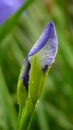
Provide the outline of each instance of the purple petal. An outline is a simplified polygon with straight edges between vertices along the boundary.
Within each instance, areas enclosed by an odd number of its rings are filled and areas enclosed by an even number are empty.
[[[33,47],[28,54],[28,58],[30,61],[31,56],[37,53],[38,53],[38,58],[41,66],[44,72],[46,67],[47,70],[48,66],[50,66],[52,64],[55,58],[58,46],[58,44],[55,28],[53,22],[50,22],[46,27],[44,31],[41,35],[39,39]]]
[[[0,24],[2,24],[14,13],[22,6],[23,2],[23,0],[0,0]]]
[[[20,79],[23,79],[23,83],[27,90],[28,90],[28,87],[29,75],[30,68],[31,66],[27,59],[25,59],[24,64],[23,64],[20,76]]]
[[[53,22],[50,22],[45,28],[43,32],[40,37],[35,44],[28,54],[28,57],[31,56],[36,53],[42,48],[43,48],[48,41],[50,39],[54,38],[54,40],[57,44],[57,40],[55,28]]]

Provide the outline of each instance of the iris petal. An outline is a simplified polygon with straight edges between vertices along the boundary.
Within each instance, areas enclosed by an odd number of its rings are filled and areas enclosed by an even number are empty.
[[[27,61],[27,57],[24,62],[24,66],[23,64],[20,76],[20,79],[23,79],[23,83],[27,90],[28,88],[29,75],[30,68],[31,66],[28,60]]]
[[[0,0],[0,24],[2,24],[14,13],[22,6],[23,2],[23,0]]]
[[[42,49],[48,41],[49,39],[54,38],[54,41],[57,42],[57,40],[55,28],[53,22],[50,22],[45,28],[43,32],[40,37],[35,44],[28,54],[28,57],[33,55]]]
[[[58,44],[56,33],[55,28],[53,22],[50,22],[46,27],[44,31],[37,42],[36,43],[33,47],[28,54],[28,59],[30,59],[34,54],[38,53],[38,58],[43,71],[45,71],[48,67],[49,66],[52,64],[56,55]]]

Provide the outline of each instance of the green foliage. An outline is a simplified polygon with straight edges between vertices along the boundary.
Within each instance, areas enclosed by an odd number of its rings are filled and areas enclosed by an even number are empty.
[[[29,8],[26,10],[25,15],[20,13],[23,11],[19,11],[11,18],[1,27],[0,28],[0,130],[15,130],[18,110],[17,99],[16,101],[17,91],[16,93],[17,88],[16,88],[19,75],[20,71],[24,58],[29,50],[38,38],[43,30],[44,26],[51,20],[55,21],[54,22],[56,27],[59,44],[58,54],[55,62],[48,76],[44,91],[39,103],[36,108],[36,113],[35,111],[33,119],[32,121],[30,130],[61,130],[73,130],[73,51],[72,53],[73,45],[73,26],[72,22],[73,14],[72,8],[73,10],[73,2],[68,0],[67,1],[57,0],[41,0],[37,1],[34,1],[34,3],[30,5],[29,3]],[[23,8],[25,9],[24,10],[28,7],[27,6]],[[18,15],[16,18],[17,13]],[[19,17],[21,14],[20,18]]]
[[[5,82],[3,74],[1,68],[0,69],[0,129],[5,130],[5,129],[8,130],[12,129],[10,130],[14,129],[15,130],[16,128],[16,121],[17,123],[16,118],[17,120],[16,116],[16,112],[15,112],[12,100],[7,87]]]

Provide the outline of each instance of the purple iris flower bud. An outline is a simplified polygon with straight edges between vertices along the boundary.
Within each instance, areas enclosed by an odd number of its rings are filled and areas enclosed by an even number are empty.
[[[2,24],[13,14],[23,5],[24,1],[25,0],[0,0],[0,24]]]
[[[31,67],[30,60],[34,54],[38,54],[38,60],[40,64],[43,74],[47,71],[48,67],[51,66],[51,65],[54,61],[56,54],[58,46],[58,43],[56,33],[55,27],[53,22],[50,22],[45,28],[43,32],[40,37],[32,48],[29,52],[25,61],[22,73],[21,74],[20,78],[23,79],[24,82],[23,82],[27,89],[28,89],[29,74],[30,72]]]

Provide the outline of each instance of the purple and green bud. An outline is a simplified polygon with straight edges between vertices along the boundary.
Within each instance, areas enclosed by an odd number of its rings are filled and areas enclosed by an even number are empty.
[[[40,97],[42,93],[43,89],[45,85],[44,84],[49,70],[51,66],[55,59],[58,47],[58,43],[56,33],[55,27],[53,23],[54,22],[50,22],[45,28],[43,32],[40,37],[32,48],[27,55],[27,56],[24,61],[24,63],[22,67],[18,82],[17,91],[17,96],[19,107],[19,117],[18,126],[18,130],[27,129],[30,123],[32,115],[35,109],[36,104]]]
[[[43,75],[44,75],[50,66],[51,66],[55,59],[58,47],[58,43],[56,33],[55,27],[53,22],[50,22],[45,28],[39,39],[37,41],[29,52],[24,62],[23,69],[21,73],[20,78],[21,79],[23,80],[23,83],[27,90],[29,86],[29,77],[32,64],[31,60],[34,55],[37,55],[39,64],[43,73]],[[35,70],[34,68],[34,72],[35,74]],[[37,73],[39,73],[38,71]]]

